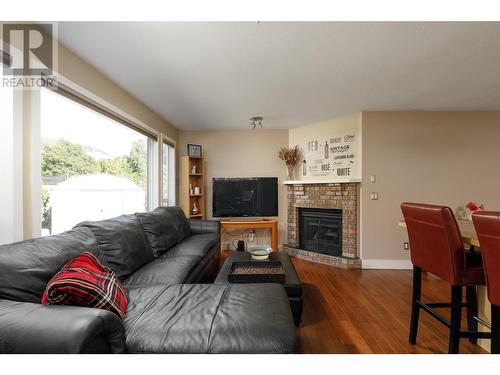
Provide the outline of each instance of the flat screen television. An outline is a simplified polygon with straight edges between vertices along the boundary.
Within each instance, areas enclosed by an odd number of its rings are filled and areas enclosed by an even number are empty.
[[[214,217],[239,217],[254,216],[258,217],[271,216],[278,216],[278,177],[255,177],[253,178],[213,178],[212,182],[213,190],[213,197],[212,204]]]

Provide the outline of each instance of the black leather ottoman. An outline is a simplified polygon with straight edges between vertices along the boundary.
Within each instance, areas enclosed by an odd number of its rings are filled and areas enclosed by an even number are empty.
[[[288,297],[295,325],[300,326],[303,307],[302,294],[302,284],[293,264],[288,254],[279,252],[274,252],[270,254],[269,259],[275,261],[280,261],[285,272],[286,276],[284,286],[286,293]],[[229,283],[227,277],[230,269],[234,261],[252,261],[250,253],[246,252],[231,252],[227,257],[214,282],[216,284],[225,284]]]

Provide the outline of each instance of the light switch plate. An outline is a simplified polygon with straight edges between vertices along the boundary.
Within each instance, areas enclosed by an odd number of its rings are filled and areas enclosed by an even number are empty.
[[[370,182],[373,183],[376,181],[376,176],[375,175],[371,175],[370,178]]]

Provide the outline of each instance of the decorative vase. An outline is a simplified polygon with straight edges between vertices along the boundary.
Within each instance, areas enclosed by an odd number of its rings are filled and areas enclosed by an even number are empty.
[[[197,207],[195,201],[192,209],[192,213],[195,215],[199,213],[199,211]]]
[[[287,165],[287,179],[290,180],[294,180],[294,166],[292,165]]]

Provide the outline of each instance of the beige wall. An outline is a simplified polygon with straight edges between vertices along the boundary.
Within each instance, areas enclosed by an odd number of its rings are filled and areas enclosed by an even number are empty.
[[[234,130],[230,131],[198,131],[180,132],[179,141],[180,154],[185,156],[188,143],[198,144],[202,145],[205,159],[205,173],[206,209],[208,217],[212,217],[212,177],[279,177],[279,199],[278,203],[279,211],[279,227],[278,240],[280,245],[286,238],[286,188],[282,183],[286,178],[286,168],[284,164],[277,156],[279,148],[288,145],[288,130]],[[267,234],[259,233],[259,237],[264,235],[268,238]],[[223,238],[223,242],[229,239]]]
[[[499,151],[500,129],[500,112],[362,112],[363,147],[363,175],[361,203],[361,243],[363,260],[377,259],[402,260],[410,258],[408,252],[403,250],[403,242],[407,240],[406,230],[398,227],[397,223],[402,217],[399,204],[404,201],[413,201],[448,205],[455,211],[471,200],[484,203],[487,209],[500,209],[500,156]],[[370,200],[368,194],[373,191],[379,194],[379,200]],[[370,175],[376,175],[376,183],[369,183]]]
[[[68,79],[88,90],[108,102],[155,129],[161,132],[174,140],[178,140],[178,130],[174,127],[165,119],[123,89],[81,58],[60,44],[58,48],[59,63],[58,72]]]

